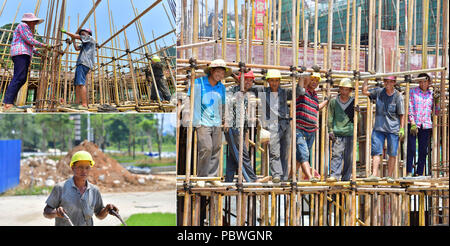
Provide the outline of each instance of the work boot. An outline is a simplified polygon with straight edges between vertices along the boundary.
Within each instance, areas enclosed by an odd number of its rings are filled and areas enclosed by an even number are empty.
[[[389,183],[393,183],[396,181],[391,177],[386,177],[386,181]]]
[[[205,181],[197,181],[197,187],[202,188],[206,187],[205,186]]]
[[[337,180],[337,178],[332,176],[330,177],[329,177],[325,180],[328,182],[336,182]]]
[[[406,177],[413,177],[413,174],[409,172],[410,173],[407,173]]]

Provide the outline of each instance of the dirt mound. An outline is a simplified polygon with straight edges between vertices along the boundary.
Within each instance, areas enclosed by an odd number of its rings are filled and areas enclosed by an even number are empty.
[[[73,175],[72,170],[69,165],[73,154],[80,150],[84,150],[90,153],[96,163],[92,168],[88,180],[99,187],[101,191],[106,192],[152,191],[157,190],[175,189],[175,176],[172,182],[162,177],[160,178],[156,175],[139,175],[131,173],[123,167],[115,160],[105,154],[93,143],[84,140],[82,143],[74,148],[58,162],[43,157],[31,158],[22,161],[21,168],[21,186],[30,186],[32,182],[36,186],[46,185],[51,186],[58,182],[65,180]]]

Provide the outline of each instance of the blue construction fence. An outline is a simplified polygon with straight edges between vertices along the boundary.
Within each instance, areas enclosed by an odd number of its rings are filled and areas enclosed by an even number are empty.
[[[21,140],[0,140],[0,193],[2,193],[9,189],[13,188],[19,184],[20,172],[21,147]]]

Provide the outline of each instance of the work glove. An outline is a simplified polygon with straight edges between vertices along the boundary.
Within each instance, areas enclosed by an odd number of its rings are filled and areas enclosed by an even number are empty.
[[[418,130],[418,128],[416,124],[414,123],[412,123],[411,126],[410,131],[411,135],[416,136],[417,136]]]
[[[330,132],[329,135],[329,140],[333,142],[337,139],[336,138],[334,132]]]
[[[402,139],[403,139],[404,135],[405,135],[404,132],[404,128],[400,128],[399,132],[398,133],[399,138]]]
[[[63,33],[67,33],[65,29],[61,29],[62,34]]]

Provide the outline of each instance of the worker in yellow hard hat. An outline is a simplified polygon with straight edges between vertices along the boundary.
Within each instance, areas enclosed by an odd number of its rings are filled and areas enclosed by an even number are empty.
[[[340,180],[347,181],[351,180],[352,168],[353,133],[354,107],[354,97],[350,96],[353,90],[353,82],[348,78],[343,78],[339,84],[339,93],[336,97],[331,99],[328,106],[328,127],[329,137],[332,142],[332,155],[330,165],[331,173],[327,181],[332,182]]]
[[[155,82],[151,83],[151,92],[150,99],[153,100],[158,100],[158,94],[160,99],[163,103],[167,103],[171,100],[171,95],[169,90],[167,84],[164,74],[164,65],[161,61],[161,58],[157,55],[153,55],[151,58],[151,66],[152,70],[148,69],[145,70],[146,74],[146,77],[148,81],[153,81],[154,77]],[[151,72],[153,72],[153,77],[152,76]]]
[[[107,215],[113,211],[118,212],[118,208],[112,204],[103,205],[103,201],[98,187],[88,182],[88,178],[91,168],[96,164],[90,153],[86,151],[77,151],[72,157],[70,164],[69,164],[73,172],[73,177],[66,180],[55,185],[51,193],[46,201],[46,206],[44,209],[44,217],[51,219],[55,218],[55,226],[73,225],[80,226],[93,226],[93,215],[95,214],[98,219],[104,219]]]
[[[292,100],[292,90],[289,88],[282,88],[280,85],[282,77],[280,70],[276,69],[268,69],[264,77],[270,87],[253,86],[251,90],[255,92],[261,100],[263,110],[261,123],[263,128],[270,133],[269,144],[270,173],[272,178],[272,183],[277,183],[288,180],[288,170],[289,150],[291,145],[290,141],[291,131],[291,118],[289,114],[289,109],[287,101]],[[298,86],[297,91],[301,88]]]

